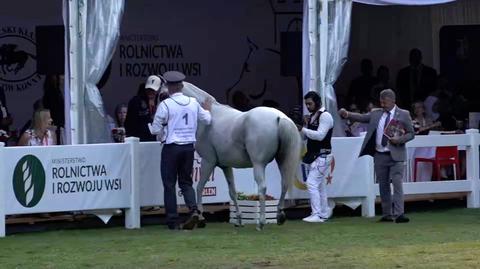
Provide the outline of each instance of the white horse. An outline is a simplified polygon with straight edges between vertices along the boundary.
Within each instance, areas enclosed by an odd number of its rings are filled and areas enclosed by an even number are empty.
[[[200,125],[197,134],[196,150],[202,158],[200,173],[200,179],[197,186],[197,202],[199,211],[203,213],[202,195],[205,184],[216,166],[220,167],[223,171],[229,187],[229,194],[236,208],[237,221],[236,225],[241,226],[241,213],[238,206],[232,168],[244,168],[253,167],[255,180],[258,186],[258,193],[261,206],[260,211],[260,220],[257,226],[258,231],[262,229],[265,223],[265,197],[266,193],[265,170],[266,165],[274,159],[277,161],[281,176],[281,192],[277,214],[277,222],[280,226],[285,222],[284,201],[288,188],[293,181],[300,163],[300,154],[302,146],[301,138],[295,124],[284,114],[276,109],[265,107],[258,107],[246,112],[241,112],[233,108],[219,103],[210,95],[192,84],[184,82],[183,94],[195,98],[201,103],[210,97],[213,101],[211,112],[212,121],[210,126]],[[202,214],[200,214],[201,225],[206,224]]]

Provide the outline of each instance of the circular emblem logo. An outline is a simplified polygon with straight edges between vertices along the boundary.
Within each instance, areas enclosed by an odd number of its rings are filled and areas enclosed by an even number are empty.
[[[34,54],[36,51],[36,46],[35,42],[26,36],[22,36],[18,34],[8,34],[4,35],[0,35],[0,80],[6,82],[14,83],[23,81],[33,77],[36,73],[36,57]]]
[[[42,164],[38,158],[32,155],[26,155],[20,159],[15,167],[13,178],[13,187],[16,198],[20,204],[21,204],[25,207],[33,207],[38,204],[42,197],[44,192],[45,186],[45,171]]]
[[[12,26],[5,26],[0,29],[0,87],[5,91],[23,91],[28,89],[40,82],[42,77],[37,72],[37,62],[36,52],[35,33],[28,28],[30,27]]]

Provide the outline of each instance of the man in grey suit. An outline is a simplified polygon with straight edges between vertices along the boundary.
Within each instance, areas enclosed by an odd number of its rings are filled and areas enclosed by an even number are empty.
[[[338,111],[341,117],[354,121],[368,123],[367,133],[361,149],[360,156],[367,155],[373,155],[375,171],[379,185],[382,208],[382,215],[381,222],[388,222],[405,223],[410,221],[404,214],[404,203],[402,182],[403,182],[405,164],[407,159],[405,143],[414,138],[414,131],[411,118],[409,112],[396,106],[396,96],[392,89],[385,89],[380,94],[380,103],[381,109],[372,110],[370,113],[362,114],[350,112],[342,108]],[[394,121],[399,128],[395,135],[385,135],[384,131],[388,124],[392,124]],[[393,196],[392,198],[390,183],[393,184]]]

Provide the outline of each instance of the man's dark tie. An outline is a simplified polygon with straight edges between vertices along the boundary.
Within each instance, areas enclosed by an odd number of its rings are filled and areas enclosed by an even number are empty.
[[[387,136],[383,135],[382,137],[381,144],[383,147],[387,146],[388,139]],[[384,124],[383,129],[385,130],[386,126],[387,127],[390,120],[390,112],[385,112],[387,113],[387,117]]]

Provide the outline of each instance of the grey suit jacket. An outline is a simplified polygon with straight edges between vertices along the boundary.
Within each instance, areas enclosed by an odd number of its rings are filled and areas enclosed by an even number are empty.
[[[360,122],[368,123],[367,132],[361,149],[360,156],[369,155],[374,156],[376,149],[376,133],[378,124],[381,117],[384,112],[383,109],[376,109],[367,114],[363,114],[348,112],[348,119]],[[395,145],[388,143],[388,147],[390,151],[392,159],[395,161],[406,161],[406,150],[405,143],[406,143],[414,138],[414,131],[412,121],[409,112],[406,110],[400,109],[397,105],[393,119],[395,119],[403,125],[405,129],[405,134],[399,137],[400,143]]]

